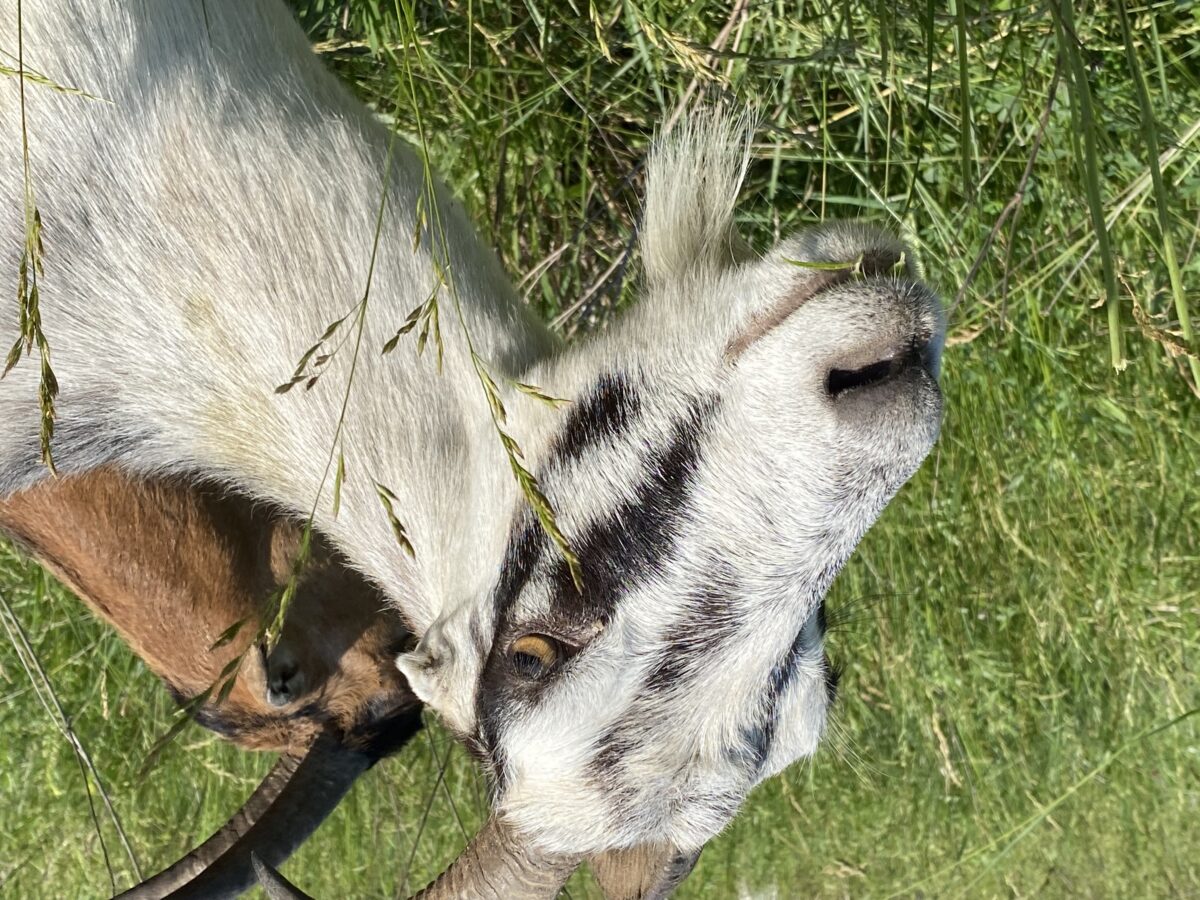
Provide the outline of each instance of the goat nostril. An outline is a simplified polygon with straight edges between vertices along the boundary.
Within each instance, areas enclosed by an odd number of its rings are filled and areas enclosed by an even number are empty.
[[[921,368],[936,376],[937,352],[928,339],[913,341],[907,348],[865,365],[854,368],[833,367],[828,372],[825,382],[826,391],[831,397],[836,398],[849,391],[875,386],[886,382],[909,368]]]
[[[269,704],[275,707],[282,707],[288,705],[292,700],[291,694],[285,686],[277,687],[271,684],[266,693],[266,697]]]
[[[304,693],[304,679],[295,663],[290,662],[280,662],[268,667],[268,673],[266,691],[266,698],[269,704],[276,707],[285,706],[293,702]]]
[[[890,357],[856,369],[832,368],[826,377],[826,389],[830,396],[836,397],[849,390],[870,386],[881,383],[889,379],[903,368],[903,361],[901,357]]]

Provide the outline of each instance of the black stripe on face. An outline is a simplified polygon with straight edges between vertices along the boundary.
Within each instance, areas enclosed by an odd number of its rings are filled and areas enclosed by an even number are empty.
[[[565,462],[579,460],[591,448],[605,442],[611,442],[628,430],[641,408],[640,398],[624,373],[605,373],[599,377],[590,392],[571,406],[562,427],[553,440],[541,470],[540,480],[545,481],[547,473],[560,469]],[[513,529],[502,566],[500,580],[493,595],[496,633],[500,633],[508,624],[510,611],[525,588],[542,557],[551,548],[546,534],[531,511],[525,508]]]
[[[582,571],[583,592],[576,591],[567,562],[558,558],[551,573],[552,611],[607,625],[622,597],[660,573],[688,512],[689,500],[698,468],[704,426],[715,403],[708,399],[693,401],[686,415],[674,421],[667,444],[649,453],[641,466],[643,476],[631,499],[621,504],[572,543]]]
[[[507,624],[512,609],[527,585],[542,555],[548,547],[548,539],[532,511],[525,507],[514,525],[501,567],[500,578],[493,592],[495,635],[499,635]]]
[[[622,597],[660,572],[688,515],[689,501],[699,463],[701,435],[716,402],[711,399],[694,400],[685,416],[675,422],[667,445],[651,454],[642,469],[647,473],[631,502],[623,504],[588,534],[576,551],[584,571],[584,596],[575,593],[565,564],[555,571],[555,603],[586,605],[603,622],[610,620]],[[590,767],[591,776],[603,786],[615,814],[620,816],[634,797],[631,787],[621,788],[623,761],[642,739],[645,719],[652,714],[655,703],[653,692],[647,691],[599,738]],[[728,598],[734,589],[733,575],[727,572],[693,597],[698,618],[728,607]],[[678,663],[669,653],[662,656],[650,673],[664,685],[678,676],[687,663]],[[700,629],[697,635],[701,644],[707,643],[702,635],[712,629]],[[680,643],[688,637],[681,632]]]
[[[511,614],[548,545],[548,539],[533,513],[525,508],[514,525],[501,567],[500,579],[493,592],[494,624],[490,647],[479,648],[486,656],[476,695],[476,732],[471,743],[481,761],[490,768],[493,788],[497,793],[502,792],[508,779],[507,767],[499,742],[502,718],[506,715],[509,698],[504,677],[501,673],[504,662],[503,642],[511,628]]]
[[[534,702],[527,685],[514,683],[504,652],[505,642],[515,636],[520,597],[544,565],[549,565],[550,622],[556,619],[574,625],[608,624],[622,597],[660,572],[687,515],[689,499],[699,464],[702,431],[714,404],[713,400],[692,401],[685,415],[674,421],[667,443],[646,455],[640,468],[643,475],[632,496],[579,537],[567,536],[580,563],[583,591],[577,590],[566,562],[558,555],[532,512],[525,508],[514,525],[493,599],[495,624],[491,647],[481,675],[476,701],[478,747],[492,764],[493,784],[499,794],[508,778],[500,738],[504,716],[510,715],[514,703]],[[627,430],[639,407],[636,396],[620,376],[605,376],[568,422],[554,444],[545,468],[553,476],[555,466],[603,440],[611,440]],[[603,424],[610,413],[614,421]]]
[[[588,451],[600,444],[613,442],[628,429],[641,411],[640,397],[624,373],[605,373],[599,377],[590,392],[570,406],[563,425],[551,445],[544,467],[547,471],[561,468],[563,463],[583,459]]]
[[[484,757],[491,762],[495,790],[502,791],[507,780],[506,766],[499,740],[501,721],[512,701],[505,673],[504,642],[513,635],[513,614],[520,598],[543,559],[553,552],[549,539],[533,512],[525,507],[514,525],[501,568],[500,579],[493,593],[493,622],[492,643],[482,672],[476,700],[477,733],[475,737]],[[543,477],[585,457],[587,452],[599,444],[613,441],[628,430],[640,410],[640,399],[626,376],[619,372],[600,376],[590,392],[572,405],[541,467]],[[572,594],[576,593],[568,571],[566,576]],[[565,563],[559,558],[558,565],[565,569]]]

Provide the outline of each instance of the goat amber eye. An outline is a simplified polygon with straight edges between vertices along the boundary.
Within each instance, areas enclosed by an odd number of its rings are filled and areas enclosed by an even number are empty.
[[[542,634],[528,634],[517,639],[509,646],[508,657],[520,675],[530,678],[538,678],[550,671],[558,662],[562,655],[558,642]]]

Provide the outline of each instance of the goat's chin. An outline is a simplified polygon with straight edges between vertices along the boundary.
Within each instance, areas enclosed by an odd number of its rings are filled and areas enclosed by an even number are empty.
[[[528,841],[547,852],[589,855],[656,844],[668,844],[686,853],[698,851],[734,819],[752,786],[748,779],[740,778],[734,783],[722,777],[697,777],[684,789],[689,798],[681,799],[669,786],[650,797],[642,786],[628,786],[627,796],[638,798],[616,818],[593,788],[576,790],[564,785],[559,790],[530,792],[514,784],[498,805],[498,812]]]
[[[530,842],[547,852],[592,855],[603,852],[666,843],[687,854],[698,851],[732,822],[754,787],[798,761],[813,755],[821,742],[831,705],[821,676],[800,690],[796,709],[784,715],[770,756],[758,767],[747,764],[747,757],[678,760],[669,770],[676,774],[668,782],[659,774],[664,768],[633,769],[608,781],[596,779],[594,766],[583,767],[578,774],[560,772],[562,759],[545,758],[540,766],[530,759],[524,766],[528,777],[517,774],[496,800],[497,812]],[[510,774],[516,766],[511,758],[507,760]]]

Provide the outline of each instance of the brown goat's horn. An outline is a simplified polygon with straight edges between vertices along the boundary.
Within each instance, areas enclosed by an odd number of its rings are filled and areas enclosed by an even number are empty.
[[[314,900],[310,896],[302,891],[285,878],[277,871],[263,862],[256,853],[251,853],[251,860],[257,879],[265,894],[269,900]]]
[[[582,860],[582,856],[546,853],[538,850],[519,838],[500,818],[492,816],[447,870],[431,884],[413,897],[423,900],[450,900],[454,898],[471,898],[477,900],[552,900]]]
[[[414,896],[414,900],[450,900],[455,897],[470,900],[552,900],[580,862],[582,857],[537,853],[521,846],[507,828],[493,817],[445,873],[429,886]],[[684,853],[667,844],[609,851],[587,858],[606,900],[665,900],[696,865],[700,851]],[[292,884],[275,870],[254,857],[254,865],[259,881],[269,900],[313,900],[310,896]]]
[[[192,880],[237,842],[272,804],[302,762],[303,757],[283,755],[237,812],[209,838],[166,869],[117,896],[114,900],[158,900]]]
[[[552,900],[582,860],[581,856],[551,854],[538,851],[520,840],[499,818],[491,817],[450,867],[430,885],[413,896],[415,900]],[[260,882],[270,900],[312,900],[309,896],[291,884],[265,862],[256,864]]]
[[[118,896],[124,900],[147,900],[236,897],[256,883],[251,853],[278,866],[292,854],[334,809],[353,784],[377,760],[376,756],[347,748],[330,735],[320,735],[303,758],[285,756],[280,759],[240,810],[218,831],[174,865]]]
[[[455,897],[470,900],[552,900],[584,857],[541,853],[523,845],[499,819],[493,817],[441,877],[414,896],[414,900],[450,900]],[[691,871],[697,862],[700,851],[684,853],[669,845],[647,846],[609,851],[587,858],[606,900],[661,900],[668,897]],[[297,888],[270,866],[254,858],[255,871],[269,900],[313,900],[310,896]]]

